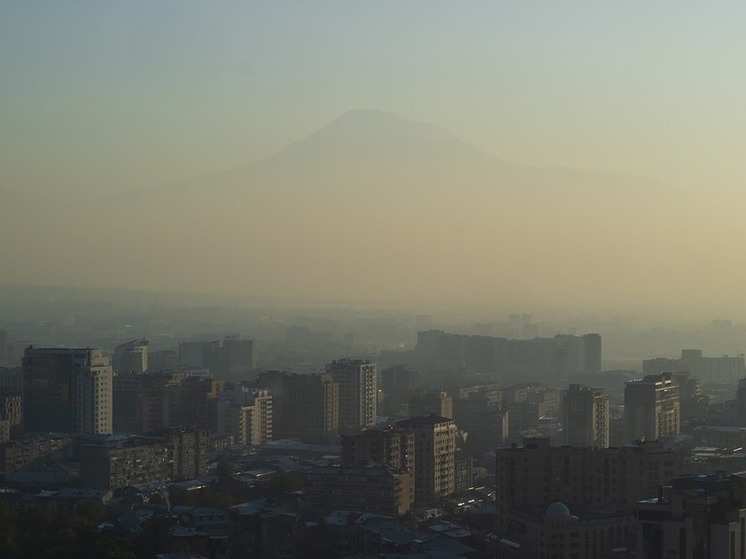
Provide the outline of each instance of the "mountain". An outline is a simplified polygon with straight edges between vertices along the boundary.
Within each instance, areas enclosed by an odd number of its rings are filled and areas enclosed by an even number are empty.
[[[639,267],[660,271],[660,253],[681,239],[675,224],[685,222],[682,193],[653,180],[610,173],[520,165],[496,159],[433,125],[416,122],[380,111],[353,111],[262,161],[110,200],[104,212],[82,207],[76,216],[64,216],[65,237],[55,238],[51,224],[46,244],[38,249],[65,270],[65,277],[43,281],[147,289],[176,289],[334,298],[466,298],[509,296],[522,300],[600,294],[606,286],[623,286],[619,275]],[[79,273],[66,269],[65,262],[82,263]],[[660,220],[669,220],[674,232],[659,228]]]

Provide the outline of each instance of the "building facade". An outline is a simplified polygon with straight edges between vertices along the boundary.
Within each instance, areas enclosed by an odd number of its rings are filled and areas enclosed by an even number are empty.
[[[629,382],[625,385],[624,402],[625,434],[626,441],[631,442],[639,440],[656,440],[662,437],[673,437],[679,434],[680,428],[680,405],[678,384],[673,380],[671,373],[662,373],[658,375],[647,375],[643,379]]]
[[[396,472],[383,468],[356,468],[320,467],[303,473],[306,498],[311,510],[323,514],[329,514],[335,511],[350,511],[379,514],[396,517],[406,514],[413,507],[412,472]]]
[[[24,431],[108,434],[112,433],[113,412],[112,391],[113,371],[103,351],[97,348],[38,348],[28,347],[25,351],[23,361],[24,389]]]
[[[450,419],[454,419],[453,410],[453,401],[446,391],[435,390],[422,390],[411,395],[409,402],[409,417],[420,417],[427,416],[432,414]]]
[[[112,362],[113,368],[115,374],[130,373],[143,373],[149,369],[148,341],[144,339],[142,340],[133,340],[120,345],[115,348],[114,354]]]
[[[396,423],[396,428],[413,432],[415,443],[415,502],[419,505],[430,505],[438,503],[454,493],[456,485],[456,439],[457,427],[452,419],[431,415],[426,417],[412,418]]]
[[[377,418],[377,378],[376,365],[363,360],[341,359],[328,364],[326,368],[327,372],[339,386],[339,420],[340,428],[344,431],[353,431],[363,428],[375,426]]]
[[[656,496],[659,487],[683,472],[683,460],[680,454],[664,448],[661,442],[648,442],[616,448],[597,449],[564,446],[552,447],[549,439],[524,439],[523,446],[514,446],[496,450],[496,521],[498,529],[505,529],[509,512],[513,507],[525,505],[547,506],[554,501],[597,507],[609,507],[615,509],[634,508],[638,501]]]
[[[609,428],[610,406],[608,394],[602,389],[587,388],[573,383],[563,395],[561,410],[563,433],[563,444],[571,446],[605,448],[609,446]]]

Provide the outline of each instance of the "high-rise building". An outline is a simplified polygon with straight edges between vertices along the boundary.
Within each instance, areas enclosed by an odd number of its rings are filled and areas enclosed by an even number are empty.
[[[605,448],[609,446],[609,427],[610,407],[608,394],[602,389],[582,387],[578,384],[571,384],[563,396],[561,408],[563,431],[563,443],[571,446]]]
[[[384,369],[380,372],[379,383],[380,387],[384,392],[386,401],[407,402],[410,394],[418,385],[420,375],[418,371],[402,365],[398,365]]]
[[[0,329],[0,367],[8,366],[8,357],[7,353],[8,349],[8,335],[7,331]]]
[[[254,339],[241,339],[237,337],[226,337],[223,343],[226,354],[226,371],[229,377],[237,379],[246,379],[248,374],[257,367],[256,353]]]
[[[411,396],[409,402],[409,417],[421,417],[431,415],[436,415],[450,419],[454,419],[453,410],[453,400],[446,392],[438,390],[426,390],[415,393]]]
[[[746,426],[746,378],[738,380],[738,385],[736,401],[736,408],[735,412],[737,425],[742,426]]]
[[[244,387],[236,387],[231,395],[230,402],[225,413],[225,423],[223,430],[233,435],[235,443],[255,446],[273,439],[273,417],[272,394],[267,390],[249,390]]]
[[[248,380],[248,375],[256,366],[256,354],[254,341],[250,339],[242,339],[236,336],[229,336],[224,339],[222,344],[218,341],[195,341],[179,342],[179,365],[184,366],[209,369],[212,374],[218,377],[237,381]]]
[[[341,359],[327,365],[327,372],[339,386],[339,424],[341,429],[345,431],[353,431],[363,428],[375,426],[377,418],[377,380],[376,365],[363,360]]]
[[[415,437],[414,433],[410,430],[389,427],[384,429],[370,429],[347,435],[342,436],[342,460],[344,465],[348,467],[383,467],[395,471],[405,471],[414,472],[416,460]]]
[[[662,437],[672,437],[679,434],[680,426],[680,405],[678,384],[674,382],[671,373],[663,373],[659,375],[647,375],[643,379],[628,382],[625,387],[624,406],[625,428],[625,437],[628,442],[640,440],[655,440]]]
[[[396,427],[414,433],[415,439],[415,502],[419,505],[432,505],[446,498],[455,492],[456,480],[456,466],[455,462],[456,444],[456,425],[452,419],[431,415],[426,417],[411,418],[396,423]]]
[[[140,340],[133,340],[120,345],[115,348],[112,364],[113,368],[115,374],[132,373],[142,373],[148,370],[148,341],[144,339]]]
[[[24,390],[24,430],[29,431],[93,433],[107,434],[112,432],[112,369],[103,351],[97,348],[38,348],[28,347],[25,352],[23,360]]]
[[[208,368],[208,361],[210,361],[210,353],[220,349],[219,341],[184,341],[179,343],[179,348],[178,365],[183,366],[197,368]]]
[[[256,383],[258,387],[270,390],[273,400],[274,438],[298,438],[306,442],[320,442],[327,441],[337,436],[339,431],[339,387],[330,374],[294,374],[278,371],[268,371],[259,375]]]

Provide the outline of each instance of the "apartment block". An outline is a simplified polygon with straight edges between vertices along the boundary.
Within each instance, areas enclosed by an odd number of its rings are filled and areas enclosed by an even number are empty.
[[[657,441],[626,445],[619,448],[606,448],[552,447],[548,438],[524,439],[523,446],[514,446],[496,450],[496,487],[497,525],[498,529],[505,527],[510,509],[520,505],[537,505],[546,506],[555,501],[595,507],[634,508],[639,500],[657,496],[659,486],[668,482],[683,472],[683,458],[681,454],[666,449]]]
[[[680,410],[679,387],[672,377],[672,373],[662,373],[658,375],[647,375],[643,379],[628,382],[625,387],[624,400],[625,437],[628,442],[640,440],[656,440],[662,437],[673,437],[679,434],[681,417]]]
[[[456,483],[456,436],[457,428],[453,420],[435,415],[413,418],[395,423],[396,428],[412,432],[415,439],[415,502],[419,505],[428,505],[435,504],[455,493]]]

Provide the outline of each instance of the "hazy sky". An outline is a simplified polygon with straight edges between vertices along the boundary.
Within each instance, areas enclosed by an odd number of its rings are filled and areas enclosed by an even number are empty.
[[[643,174],[692,188],[720,185],[739,188],[745,176],[742,153],[746,131],[746,35],[743,31],[746,9],[744,2],[561,2],[549,1],[265,2],[184,0],[108,2],[50,1],[0,3],[0,159],[3,182],[42,189],[56,186],[106,188],[151,184],[242,164],[267,156],[351,109],[376,108],[439,125],[497,157],[526,163],[567,165]]]
[[[702,228],[692,258],[707,257],[706,266],[722,265],[730,289],[746,280],[739,241],[746,231],[738,222],[744,202],[746,111],[746,6],[743,2],[645,1],[606,2],[504,1],[247,2],[198,0],[102,2],[52,1],[0,2],[0,197],[0,217],[18,216],[19,192],[34,200],[55,199],[62,193],[105,193],[152,186],[244,164],[267,157],[352,109],[375,108],[440,126],[497,158],[522,163],[608,170],[656,178],[715,201],[691,227]],[[36,244],[16,243],[1,253],[7,268],[0,281],[84,282],[73,274],[59,275],[36,264],[25,271],[25,251],[62,232],[43,223],[34,225]],[[105,227],[105,208],[91,208],[96,226]],[[675,291],[684,299],[696,291],[696,282]],[[696,264],[670,273],[692,274]],[[723,241],[714,252],[709,248],[716,239]],[[493,281],[480,269],[481,282]],[[108,281],[91,275],[93,284]]]

